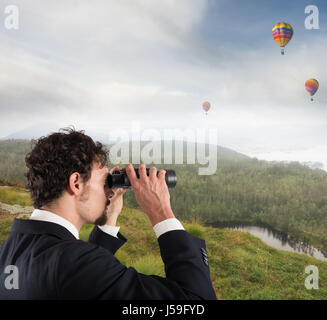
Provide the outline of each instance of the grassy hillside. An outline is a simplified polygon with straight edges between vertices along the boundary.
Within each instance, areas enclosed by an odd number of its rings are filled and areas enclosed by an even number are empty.
[[[218,298],[226,300],[245,299],[318,299],[327,300],[327,263],[303,255],[276,250],[266,245],[259,239],[247,233],[225,229],[206,228],[196,221],[190,223],[182,222],[186,230],[195,236],[200,237],[206,240],[208,254],[213,285]],[[141,273],[165,276],[163,263],[160,256],[158,243],[153,230],[146,216],[138,210],[125,207],[119,218],[118,223],[121,227],[120,231],[129,241],[116,253],[116,257],[127,266],[132,266]],[[319,269],[319,290],[307,290],[304,285],[306,275],[304,271],[307,265],[316,265]],[[6,239],[10,231],[13,216],[0,214],[0,243]],[[80,238],[86,242],[93,227],[92,225],[85,225],[80,232]]]
[[[26,179],[24,175],[26,171],[25,162],[25,157],[27,153],[31,150],[31,142],[28,140],[5,140],[0,142],[0,185],[4,184],[5,185],[17,184],[22,186],[25,183]]]
[[[23,206],[31,206],[32,204],[31,197],[30,199],[30,194],[25,190],[21,188],[15,187],[4,186],[0,186],[0,202],[8,204],[13,205],[17,204]]]

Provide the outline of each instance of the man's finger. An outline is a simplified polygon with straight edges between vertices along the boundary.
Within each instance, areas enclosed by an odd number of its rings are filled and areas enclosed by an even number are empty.
[[[147,177],[146,171],[146,167],[144,163],[141,163],[139,166],[139,170],[138,168],[140,180],[145,181],[146,181]]]
[[[149,171],[149,177],[152,181],[153,180],[156,178],[157,174],[157,168],[155,167],[151,167]]]
[[[164,170],[160,170],[158,174],[158,179],[161,180],[165,180],[166,171]]]
[[[119,195],[123,193],[125,192],[122,192],[126,189],[124,188],[114,188],[112,189],[115,193],[115,194]]]
[[[116,188],[118,195],[120,195],[124,194],[127,190],[126,188],[125,188],[118,188],[117,190]]]
[[[136,173],[132,164],[130,163],[128,164],[127,164],[125,168],[126,168],[126,172],[132,187],[136,184],[138,179],[137,178]]]
[[[118,165],[114,167],[115,168],[110,169],[109,173],[112,174],[113,171],[118,170],[119,170],[119,166]]]

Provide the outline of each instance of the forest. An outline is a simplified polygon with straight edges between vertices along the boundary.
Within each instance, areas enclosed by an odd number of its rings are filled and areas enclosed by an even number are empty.
[[[176,216],[185,220],[198,220],[206,224],[221,221],[249,222],[255,224],[263,223],[292,236],[314,245],[320,249],[327,250],[327,173],[319,169],[313,170],[297,162],[287,163],[270,162],[248,157],[226,148],[218,147],[218,164],[216,174],[205,176],[198,175],[198,164],[165,165],[155,165],[159,168],[175,169],[177,176],[177,186],[170,190],[172,207]],[[31,142],[26,140],[8,140],[0,142],[0,184],[22,186],[26,183],[24,158],[31,147]],[[133,208],[139,208],[131,190],[125,194],[125,206]],[[108,164],[110,168],[114,164]]]

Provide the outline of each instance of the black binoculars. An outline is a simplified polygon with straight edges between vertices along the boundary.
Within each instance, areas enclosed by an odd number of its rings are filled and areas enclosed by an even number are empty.
[[[111,174],[108,174],[107,179],[107,183],[110,189],[111,188],[131,188],[131,185],[126,172],[125,168],[122,169],[113,171]],[[177,178],[176,174],[174,170],[166,170],[165,168],[166,173],[165,176],[165,180],[168,187],[169,188],[173,188],[176,186],[177,182]],[[139,178],[139,172],[138,168],[134,168],[137,178]],[[149,177],[149,168],[148,169],[147,167],[146,172]],[[161,170],[157,170],[157,176],[160,171]]]

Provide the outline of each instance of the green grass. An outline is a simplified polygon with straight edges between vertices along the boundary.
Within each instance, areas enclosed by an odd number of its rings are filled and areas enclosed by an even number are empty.
[[[281,251],[271,248],[255,237],[247,233],[225,229],[218,229],[208,228],[207,239],[207,243],[209,258],[214,286],[219,298],[224,299],[327,299],[327,263],[303,255]],[[307,290],[304,285],[305,277],[309,275],[304,273],[305,269],[309,265],[316,265],[319,269],[320,290]]]
[[[190,233],[191,234],[196,237],[205,239],[206,237],[206,228],[199,224],[198,222],[193,222],[195,223],[184,223],[183,225],[186,231]]]
[[[133,267],[139,272],[148,275],[156,275],[164,277],[164,275],[165,277],[164,266],[160,257],[160,256],[152,254],[149,254],[139,258],[134,262],[130,265]]]
[[[1,219],[2,218],[2,214],[0,214],[0,240],[0,244],[7,239],[7,238],[9,234],[11,229],[12,223],[13,218],[8,216],[4,219]]]
[[[23,206],[30,206],[32,205],[32,201],[31,201],[29,192],[23,189],[15,187],[8,187],[0,186],[0,202],[12,205],[17,204]]]

